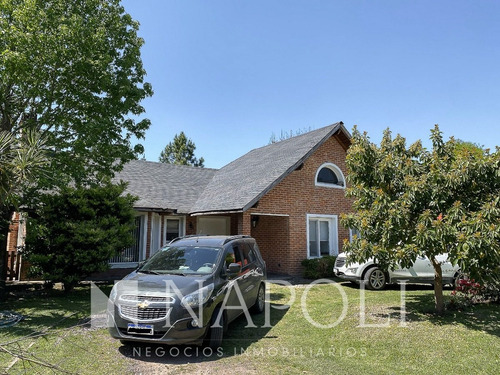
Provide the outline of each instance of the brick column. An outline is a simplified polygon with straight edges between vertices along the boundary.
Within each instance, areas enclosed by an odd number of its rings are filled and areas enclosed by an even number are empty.
[[[9,233],[7,237],[7,251],[16,252],[18,243],[17,242],[18,238],[19,224],[19,214],[20,213],[16,212],[11,216],[11,221],[9,225]]]
[[[251,215],[247,212],[243,212],[242,215],[242,222],[241,233],[239,234],[246,235],[251,235]]]

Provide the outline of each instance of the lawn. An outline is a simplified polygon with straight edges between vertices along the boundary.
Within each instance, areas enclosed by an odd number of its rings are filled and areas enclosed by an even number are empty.
[[[216,374],[238,371],[252,374],[364,374],[368,373],[383,374],[435,374],[444,372],[454,374],[497,374],[500,369],[500,305],[478,305],[464,312],[448,312],[443,316],[433,315],[433,290],[427,286],[408,286],[405,299],[406,313],[402,322],[400,312],[401,294],[396,286],[381,292],[365,291],[365,321],[360,320],[360,290],[343,282],[338,290],[334,285],[317,285],[308,289],[303,285],[288,287],[271,284],[270,289],[271,310],[268,321],[272,327],[266,327],[266,314],[253,317],[256,328],[245,328],[247,322],[244,316],[232,323],[220,350],[211,352],[202,348],[147,346],[129,347],[109,338],[105,329],[92,329],[83,323],[89,315],[90,292],[88,287],[79,288],[68,297],[56,290],[44,295],[27,295],[22,299],[9,300],[6,307],[28,317],[13,328],[0,328],[0,343],[21,340],[7,346],[11,350],[25,349],[33,358],[52,363],[70,372],[83,374],[164,373],[193,373]],[[0,373],[53,373],[39,365],[19,360],[13,364],[13,356],[0,352]],[[295,302],[287,308],[292,292],[296,295]],[[343,303],[342,293],[346,294],[347,305]],[[341,317],[345,305],[345,317]]]
[[[24,320],[9,328],[0,328],[0,345],[13,342],[5,347],[10,351],[25,353],[30,359],[54,365],[71,373],[88,374],[96,374],[105,373],[114,374],[127,373],[127,360],[118,354],[120,343],[110,338],[105,329],[92,329],[87,322],[90,314],[90,287],[78,287],[71,295],[66,295],[60,290],[52,290],[48,291],[40,290],[23,293],[16,293],[16,299],[10,298],[2,306],[1,310],[8,310],[17,312],[25,316]],[[0,373],[19,374],[36,374],[55,373],[50,369],[29,361],[15,360],[11,355],[0,352]],[[109,292],[111,287],[104,288]]]

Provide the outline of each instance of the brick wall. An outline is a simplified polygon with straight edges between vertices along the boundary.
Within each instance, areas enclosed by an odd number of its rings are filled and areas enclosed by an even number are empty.
[[[7,263],[7,271],[6,276],[7,280],[17,280],[20,275],[27,272],[27,268],[21,266],[25,265],[21,262],[21,257],[18,251],[17,245],[18,246],[23,244],[18,244],[18,240],[20,227],[20,215],[17,211],[12,215],[9,227],[9,231],[7,239],[7,255],[5,259]]]
[[[241,233],[242,227],[242,214],[231,214],[230,217],[230,234],[232,235],[236,235]]]
[[[19,220],[20,216],[18,212],[15,212],[12,217],[9,227],[9,230],[7,244],[7,251],[16,251],[18,237],[19,225]]]
[[[269,216],[261,215],[263,216],[255,216],[259,219],[256,225],[251,231],[251,235],[256,239],[263,257],[266,262],[268,272],[281,274],[285,274],[290,267],[291,261],[288,254],[289,248],[289,217]]]
[[[263,249],[264,257],[268,264],[269,270],[295,275],[300,274],[302,270],[301,261],[307,257],[307,230],[306,214],[315,214],[338,215],[351,211],[351,201],[345,197],[345,190],[325,187],[315,186],[315,178],[318,168],[325,163],[333,163],[341,169],[345,177],[347,173],[345,162],[346,152],[334,136],[321,145],[305,162],[302,167],[289,175],[260,200],[257,207],[250,209],[246,214],[257,213],[264,213],[289,215],[286,220],[282,217],[274,217],[260,216],[258,225],[252,232]],[[342,251],[343,240],[349,238],[349,231],[338,223],[338,237],[339,251]],[[288,235],[288,241],[284,240],[288,247],[288,255],[285,247],[278,240]],[[261,226],[265,228],[265,233],[259,232]]]

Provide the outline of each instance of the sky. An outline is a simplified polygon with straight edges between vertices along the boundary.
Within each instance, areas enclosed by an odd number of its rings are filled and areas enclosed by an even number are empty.
[[[152,123],[143,142],[146,160],[158,161],[161,150],[182,130],[196,145],[195,156],[205,158],[205,167],[219,168],[251,150],[268,144],[272,135],[316,129],[341,121],[350,132],[355,124],[378,144],[386,127],[405,137],[409,144],[421,138],[428,148],[430,129],[438,123],[446,139],[452,136],[490,148],[500,144],[500,1],[351,0],[122,0],[125,11],[140,23],[139,35],[146,41],[141,51],[148,82],[152,83],[154,95],[144,101],[145,115]]]

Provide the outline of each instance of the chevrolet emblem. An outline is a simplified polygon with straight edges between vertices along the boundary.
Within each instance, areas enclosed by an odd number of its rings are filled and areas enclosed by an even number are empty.
[[[137,307],[140,309],[144,309],[148,308],[150,304],[147,300],[137,304]]]

